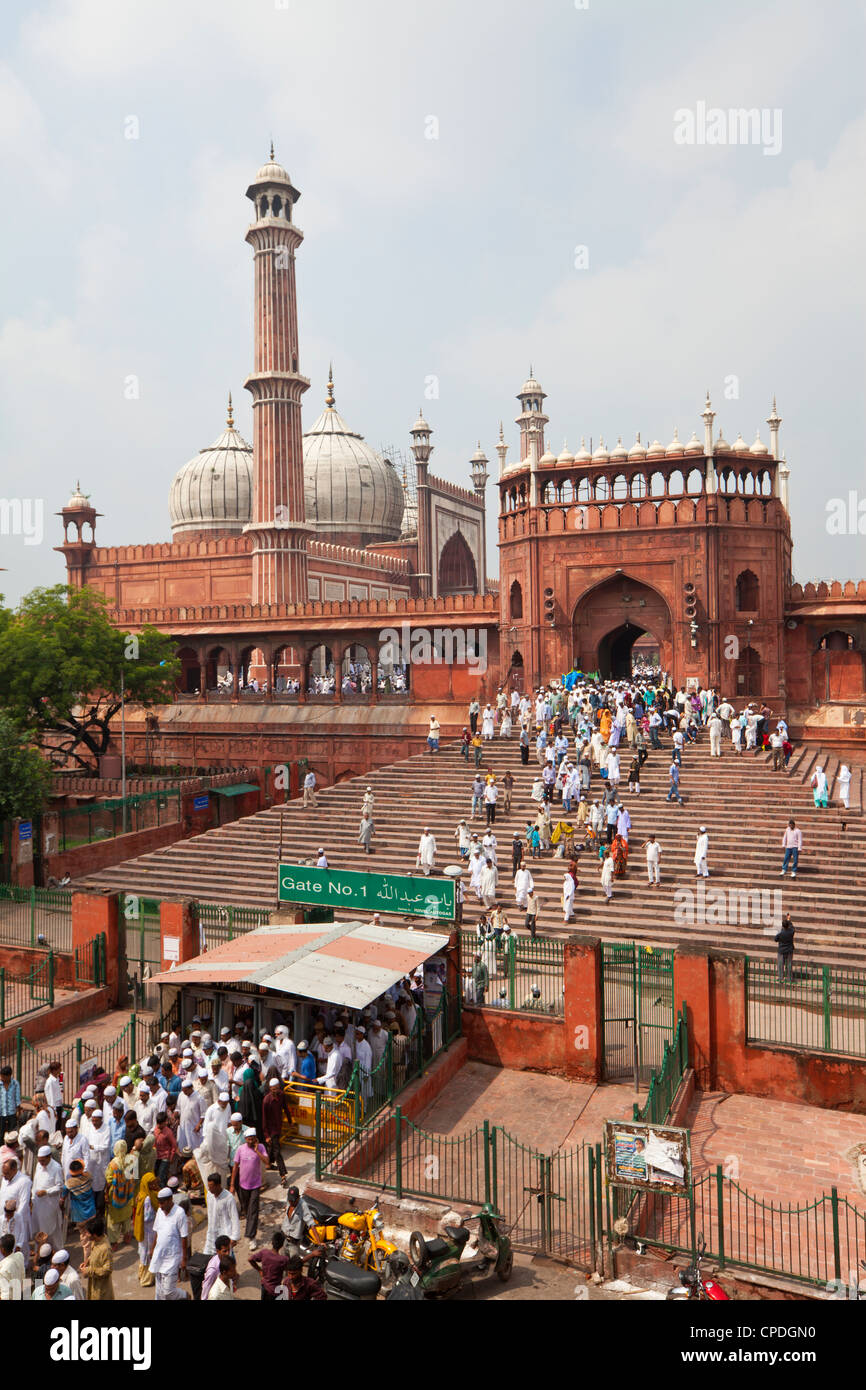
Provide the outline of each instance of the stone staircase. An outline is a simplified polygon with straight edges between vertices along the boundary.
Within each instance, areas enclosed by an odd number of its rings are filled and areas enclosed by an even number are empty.
[[[540,932],[561,937],[578,928],[613,940],[631,940],[661,946],[695,943],[763,955],[774,954],[773,931],[758,914],[753,922],[683,922],[674,888],[696,890],[693,855],[698,825],[706,824],[710,837],[708,889],[782,890],[781,909],[791,912],[797,931],[797,958],[842,965],[866,965],[865,824],[862,818],[863,767],[852,767],[851,811],[815,809],[808,783],[815,764],[822,761],[832,786],[838,770],[839,756],[808,745],[797,750],[787,770],[774,772],[765,754],[735,754],[726,743],[722,759],[710,759],[708,737],[703,733],[699,744],[685,747],[681,779],[684,806],[666,802],[670,743],[650,752],[638,796],[623,795],[632,817],[631,852],[627,878],[615,881],[613,901],[605,906],[597,862],[582,854],[574,924],[563,925],[559,899],[564,861],[549,855],[530,864],[542,901]],[[313,862],[321,844],[333,868],[412,872],[421,830],[428,824],[438,840],[437,869],[458,861],[453,834],[460,817],[470,818],[473,768],[452,744],[436,755],[422,754],[319,791],[318,808],[305,810],[297,800],[107,869],[79,883],[149,896],[267,907],[275,906],[281,827],[284,863]],[[516,780],[511,815],[497,814],[501,901],[513,924],[522,928],[522,914],[515,908],[510,868],[512,830],[523,830],[532,809],[529,792],[537,767],[533,748],[528,768],[521,766],[516,738],[485,743],[482,768],[501,776],[509,766]],[[797,879],[780,879],[782,833],[790,816],[801,826],[805,842]],[[367,784],[375,790],[375,854],[371,857],[356,843],[362,797]],[[641,842],[653,832],[662,846],[662,887],[648,888]],[[464,923],[473,926],[480,910],[473,895],[467,896]],[[594,774],[590,795],[601,795],[603,782]]]

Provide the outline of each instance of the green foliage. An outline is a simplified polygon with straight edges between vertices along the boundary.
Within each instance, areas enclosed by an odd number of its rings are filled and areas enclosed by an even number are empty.
[[[170,700],[179,668],[171,638],[148,626],[133,636],[112,625],[106,597],[92,590],[57,586],[35,590],[24,598],[17,612],[0,609],[0,703],[17,723],[39,737],[44,744],[83,767],[94,767],[111,743],[111,722],[121,709],[121,680],[126,703],[147,707]]]
[[[51,768],[39,750],[33,745],[31,736],[25,732],[7,715],[0,713],[0,823],[17,818],[31,819],[42,810],[50,794],[52,777]]]

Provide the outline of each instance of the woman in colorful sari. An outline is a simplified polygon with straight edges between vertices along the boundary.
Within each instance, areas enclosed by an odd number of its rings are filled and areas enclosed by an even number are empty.
[[[106,1170],[105,1204],[107,1233],[112,1249],[122,1240],[124,1244],[129,1244],[132,1238],[130,1230],[135,1192],[135,1156],[129,1155],[125,1140],[119,1140],[114,1147],[114,1156]]]
[[[626,877],[627,864],[629,849],[628,843],[621,834],[616,834],[612,842],[611,853],[614,864],[614,877],[619,879]]]
[[[161,1187],[154,1173],[147,1173],[141,1180],[135,1201],[133,1221],[133,1234],[138,1243],[138,1254],[139,1258],[138,1279],[141,1287],[149,1287],[155,1285],[155,1277],[147,1267],[147,1262],[155,1217],[158,1209],[157,1194]]]

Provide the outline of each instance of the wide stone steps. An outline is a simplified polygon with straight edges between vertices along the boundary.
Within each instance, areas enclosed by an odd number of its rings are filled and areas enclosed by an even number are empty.
[[[652,753],[643,773],[641,796],[630,796],[621,782],[632,819],[632,852],[627,879],[615,881],[613,902],[605,907],[598,881],[599,866],[581,855],[575,925],[614,939],[632,939],[661,946],[686,942],[728,946],[764,956],[775,949],[761,922],[690,925],[676,919],[674,888],[696,890],[692,855],[697,826],[705,822],[711,835],[708,889],[783,890],[783,907],[794,915],[800,957],[842,964],[860,964],[864,959],[863,867],[866,838],[859,815],[852,818],[843,838],[836,812],[815,810],[807,783],[815,760],[798,749],[787,772],[772,773],[764,755],[724,753],[723,759],[709,759],[707,737],[697,746],[686,747],[683,770],[684,807],[665,802],[670,745]],[[453,745],[436,756],[422,754],[319,792],[319,807],[305,810],[298,800],[101,872],[89,881],[119,891],[266,907],[274,904],[281,833],[284,863],[314,860],[323,844],[333,867],[408,873],[413,869],[420,830],[428,823],[439,841],[438,868],[457,859],[453,832],[461,816],[469,820],[473,771]],[[511,882],[511,831],[525,826],[531,783],[538,769],[533,750],[528,767],[521,765],[516,740],[495,740],[484,744],[483,769],[502,775],[509,766],[516,780],[511,816],[497,819],[501,881],[499,900],[519,926]],[[530,864],[542,901],[542,933],[566,936],[573,927],[562,924],[558,901],[564,862],[549,856]],[[804,831],[805,849],[797,881],[779,879],[781,832],[792,814]],[[361,800],[367,784],[375,793],[376,855],[367,857],[356,842]],[[640,843],[651,830],[663,845],[661,890],[647,887]],[[467,926],[475,922],[478,909],[470,893],[466,908]],[[601,779],[593,777],[592,793],[601,795]],[[830,758],[823,763],[830,778]]]

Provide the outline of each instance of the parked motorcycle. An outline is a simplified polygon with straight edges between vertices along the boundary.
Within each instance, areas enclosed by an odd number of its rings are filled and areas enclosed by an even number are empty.
[[[336,1257],[329,1257],[325,1254],[319,1254],[312,1259],[309,1266],[309,1277],[316,1279],[324,1288],[328,1301],[376,1301],[381,1289],[381,1279],[375,1271],[362,1268],[356,1264]]]
[[[443,1235],[428,1241],[419,1230],[412,1233],[409,1244],[410,1271],[398,1276],[397,1286],[388,1294],[388,1300],[414,1298],[409,1289],[420,1290],[421,1296],[428,1298],[444,1297],[455,1291],[465,1279],[484,1276],[493,1271],[503,1283],[510,1278],[513,1268],[513,1252],[510,1237],[502,1231],[500,1218],[491,1204],[485,1204],[477,1215],[463,1219],[459,1226],[445,1226]],[[470,1236],[467,1221],[479,1220],[477,1250],[468,1256],[465,1252]]]
[[[376,1274],[383,1283],[388,1284],[398,1277],[399,1263],[394,1267],[394,1257],[400,1254],[396,1245],[386,1239],[383,1233],[384,1221],[376,1207],[360,1211],[355,1210],[355,1200],[350,1198],[350,1210],[341,1214],[314,1199],[304,1198],[308,1208],[317,1223],[308,1227],[308,1244],[311,1249],[317,1246],[330,1246],[340,1260]]]
[[[701,1274],[701,1263],[706,1247],[703,1233],[697,1238],[695,1258],[691,1265],[679,1271],[678,1277],[680,1282],[668,1289],[667,1300],[695,1300],[730,1301],[726,1292],[714,1278]]]

